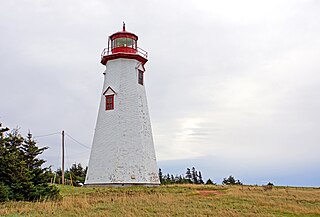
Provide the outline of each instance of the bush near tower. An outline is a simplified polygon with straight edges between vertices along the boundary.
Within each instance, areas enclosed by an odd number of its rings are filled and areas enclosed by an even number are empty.
[[[46,147],[42,148],[37,147],[36,143],[33,139],[31,133],[28,133],[26,138],[22,137],[18,130],[16,129],[9,132],[9,128],[3,128],[0,122],[0,201],[15,200],[25,200],[30,201],[48,199],[54,199],[59,197],[59,190],[54,186],[48,184],[50,180],[49,172],[49,168],[42,168],[42,166],[46,161],[37,157],[41,154],[47,149]]]

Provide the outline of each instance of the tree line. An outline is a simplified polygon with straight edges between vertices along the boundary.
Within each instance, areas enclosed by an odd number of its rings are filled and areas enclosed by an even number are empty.
[[[69,169],[65,170],[65,174],[64,175],[66,183],[75,186],[82,186],[85,180],[86,175],[88,166],[84,168],[81,164],[82,163],[73,163],[71,167]],[[61,168],[59,168],[55,171],[50,171],[51,183],[57,184],[61,184],[62,182],[62,172]]]
[[[160,167],[159,170],[159,175],[160,183],[164,185],[171,184],[203,184],[210,185],[208,184],[217,185],[210,179],[208,179],[204,184],[201,171],[197,171],[193,166],[192,169],[188,168],[186,169],[186,173],[181,175],[173,175],[168,173],[164,176]],[[229,177],[225,178],[223,178],[222,184],[225,185],[243,185],[243,184],[238,178],[238,180],[234,178],[234,177],[230,175]]]
[[[186,169],[186,173],[184,174],[179,175],[175,175],[167,173],[168,174],[163,175],[161,168],[159,168],[159,175],[160,183],[165,185],[168,184],[215,184],[210,180],[212,179],[208,179],[206,183],[204,183],[201,171],[197,171],[194,166],[191,169],[189,168]]]

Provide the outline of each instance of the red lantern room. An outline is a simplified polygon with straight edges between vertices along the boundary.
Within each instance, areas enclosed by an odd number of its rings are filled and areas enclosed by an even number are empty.
[[[122,31],[118,32],[115,33],[110,36],[109,35],[108,44],[108,48],[104,49],[101,55],[101,64],[106,65],[109,60],[117,59],[120,58],[135,59],[140,62],[144,65],[147,61],[147,52],[137,46],[138,36],[133,33],[125,31],[125,23],[123,23],[123,27]]]

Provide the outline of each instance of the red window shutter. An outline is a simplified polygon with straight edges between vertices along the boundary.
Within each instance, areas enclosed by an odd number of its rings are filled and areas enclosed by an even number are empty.
[[[113,110],[114,108],[114,95],[108,95],[104,96],[106,97],[106,110]]]

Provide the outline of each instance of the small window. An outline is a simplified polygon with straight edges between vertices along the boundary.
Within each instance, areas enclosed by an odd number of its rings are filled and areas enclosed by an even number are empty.
[[[115,41],[116,44],[115,47],[126,47],[127,45],[127,38],[116,38]]]
[[[104,96],[106,97],[106,110],[113,110],[114,108],[114,95],[108,95]]]
[[[127,38],[127,45],[128,47],[132,47],[133,45],[133,39],[129,38]]]
[[[133,40],[133,48],[136,49],[137,49],[137,41],[135,40]]]
[[[143,71],[139,70],[138,71],[138,83],[142,85],[143,85]]]
[[[111,49],[115,48],[114,47],[114,40],[111,40]]]
[[[128,47],[136,49],[137,48],[137,44],[136,40],[135,40],[131,38],[117,38],[111,41],[111,48],[114,49],[112,48],[123,47]]]

